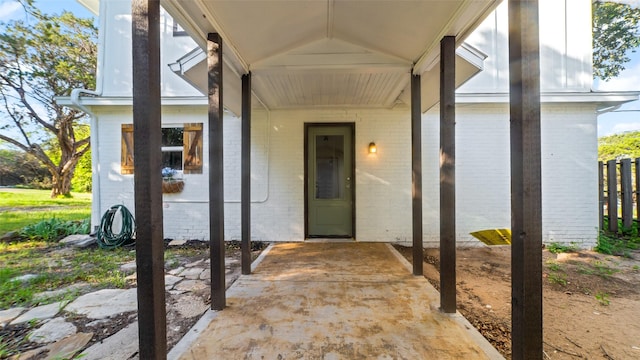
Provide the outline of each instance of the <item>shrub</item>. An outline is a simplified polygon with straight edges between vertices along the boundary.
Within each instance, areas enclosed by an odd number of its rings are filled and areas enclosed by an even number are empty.
[[[594,250],[604,254],[629,256],[630,250],[634,250],[640,248],[640,238],[638,235],[638,221],[634,219],[631,228],[623,228],[621,220],[618,220],[619,233],[612,233],[604,229],[608,229],[609,218],[605,217],[603,222],[603,230],[600,231],[597,244]]]
[[[561,253],[572,252],[579,250],[579,248],[576,244],[572,243],[569,245],[562,244],[554,242],[547,246],[548,251],[555,254]]]
[[[75,169],[74,174],[72,181],[72,191],[77,192],[91,192],[92,188],[92,184],[91,151],[87,151],[80,159]]]
[[[89,234],[90,224],[88,219],[80,221],[64,221],[54,218],[51,219],[43,220],[35,224],[29,225],[25,227],[21,230],[21,236],[30,240],[41,240],[51,242],[56,241],[65,236],[75,234]]]

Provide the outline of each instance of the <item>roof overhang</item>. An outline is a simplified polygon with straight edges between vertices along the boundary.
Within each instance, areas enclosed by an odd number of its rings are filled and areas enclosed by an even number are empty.
[[[463,44],[464,40],[501,0],[397,1],[369,1],[330,0],[314,1],[259,0],[234,1],[200,0],[187,1],[164,0],[162,5],[198,43],[201,49],[205,49],[207,33],[218,33],[223,40],[224,84],[224,105],[234,112],[239,113],[240,76],[251,71],[253,94],[258,103],[269,109],[332,107],[372,107],[389,108],[401,103],[408,103],[411,72],[422,75],[423,92],[422,111],[426,110],[438,101],[438,92],[440,40],[445,36],[455,36],[458,47],[456,61],[456,81],[458,86],[482,69],[484,54]],[[203,92],[206,88],[206,61],[204,51],[196,50],[171,65],[174,70]]]
[[[77,0],[78,2],[86,8],[92,13],[96,16],[99,16],[100,0]]]
[[[344,46],[342,54],[336,50],[331,55],[310,51],[298,51],[284,55],[279,59],[269,59],[252,70],[253,80],[253,103],[272,109],[304,108],[309,107],[378,107],[391,108],[400,104],[410,104],[410,95],[408,89],[411,68],[410,64],[397,64],[382,56],[373,56],[365,50],[358,52],[347,52],[350,46]],[[169,66],[174,72],[205,95],[207,92],[207,70],[206,55],[203,49],[197,47]],[[461,85],[483,69],[483,63],[486,55],[464,42],[456,51],[456,87]],[[240,86],[236,76],[223,77],[224,87],[223,100],[226,107],[236,114],[240,113]],[[439,62],[423,73],[421,80],[424,89],[437,89],[439,82]],[[439,101],[437,91],[422,91],[422,110],[426,111]],[[309,46],[311,48],[335,45],[343,45],[336,41],[323,40]],[[385,85],[390,89],[389,93],[374,90]],[[234,71],[225,62],[223,72],[228,73]],[[314,87],[304,87],[304,83],[314,83]],[[357,58],[358,64],[353,64],[353,58]],[[376,93],[367,96],[370,91]],[[260,98],[255,94],[263,94]]]
[[[595,91],[589,92],[542,92],[540,97],[541,103],[592,103],[597,105],[596,110],[601,110],[638,100],[640,95],[640,91],[603,92]],[[479,103],[509,103],[509,93],[497,93],[475,94],[461,93],[463,94],[456,94],[456,103],[464,104]]]
[[[121,107],[129,107],[133,106],[133,99],[129,96],[114,96],[110,97],[100,96],[83,96],[81,99],[81,105],[84,107],[93,108],[105,106],[111,108],[120,106]],[[205,109],[208,105],[208,99],[204,96],[190,96],[180,97],[173,96],[169,97],[161,97],[161,106],[203,106]],[[58,104],[63,106],[78,107],[78,104],[70,97],[57,97],[56,101]]]

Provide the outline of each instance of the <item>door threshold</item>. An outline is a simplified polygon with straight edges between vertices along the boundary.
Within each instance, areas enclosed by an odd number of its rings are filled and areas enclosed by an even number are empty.
[[[339,243],[356,242],[355,238],[330,238],[314,237],[312,238],[307,238],[306,237],[305,242],[318,243],[329,243],[327,242],[335,243]]]

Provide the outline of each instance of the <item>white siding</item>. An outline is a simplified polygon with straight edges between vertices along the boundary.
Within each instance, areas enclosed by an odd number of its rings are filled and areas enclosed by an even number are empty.
[[[131,33],[132,29],[131,16],[131,0],[110,0],[100,2],[100,42],[98,46],[99,57],[97,87],[104,97],[117,96],[132,96],[132,46]],[[162,96],[198,96],[202,94],[170,70],[168,65],[174,62],[197,46],[190,37],[173,37],[173,19],[162,9],[161,14],[161,60]]]
[[[591,0],[541,0],[539,9],[541,50],[540,55],[541,81],[541,91],[546,92],[579,91],[590,91],[592,85],[591,38],[592,29],[591,20]],[[505,0],[465,41],[488,55],[484,63],[484,70],[461,87],[458,91],[466,93],[508,93],[508,28],[507,3]]]

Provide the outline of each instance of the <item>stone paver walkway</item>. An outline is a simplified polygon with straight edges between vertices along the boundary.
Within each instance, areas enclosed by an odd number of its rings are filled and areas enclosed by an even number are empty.
[[[20,307],[0,311],[0,327],[33,322],[38,324],[29,334],[31,341],[42,344],[39,348],[17,355],[14,359],[25,360],[40,358],[51,359],[71,358],[75,355],[85,359],[111,359],[115,360],[128,359],[138,352],[138,330],[136,317],[137,305],[137,297],[136,288],[129,289],[103,289],[83,295],[70,302],[58,302],[29,309]],[[168,318],[198,318],[209,308],[202,295],[202,291],[208,292],[210,285],[209,260],[201,260],[167,272],[165,276]],[[86,325],[89,329],[93,327],[97,330],[115,317],[125,314],[130,314],[131,323],[118,332],[89,347],[78,354],[90,341],[94,336],[94,332],[81,332],[65,317],[71,314],[82,315],[93,321]],[[230,285],[239,275],[239,268],[233,271],[231,266],[239,261],[233,258],[226,258],[227,280]],[[135,282],[135,262],[122,265],[121,270],[134,274],[127,278]],[[168,335],[185,329],[167,327]],[[78,286],[71,286],[68,290],[78,289]]]
[[[237,259],[226,258],[228,290],[227,295],[228,308],[220,312],[209,311],[202,294],[209,291],[209,261],[201,260],[170,271],[165,276],[168,319],[202,317],[196,326],[169,353],[169,359],[312,359],[390,359],[394,358],[483,359],[502,359],[500,355],[460,314],[448,315],[438,312],[438,294],[424,278],[412,276],[407,262],[388,245],[377,243],[281,243],[273,246],[261,256],[262,261],[251,276],[239,276],[239,266],[230,267]],[[138,344],[137,303],[135,289],[104,289],[83,295],[69,303],[63,302],[32,308],[17,308],[0,311],[0,327],[18,323],[34,322],[38,324],[29,335],[42,346],[13,358],[22,360],[74,358],[115,360],[137,358]],[[93,337],[92,326],[97,330],[111,319],[125,316],[128,325],[110,336],[87,347]],[[93,321],[81,333],[67,318],[82,315]],[[128,272],[135,272],[135,263],[122,265]],[[168,326],[168,335],[178,330]]]

